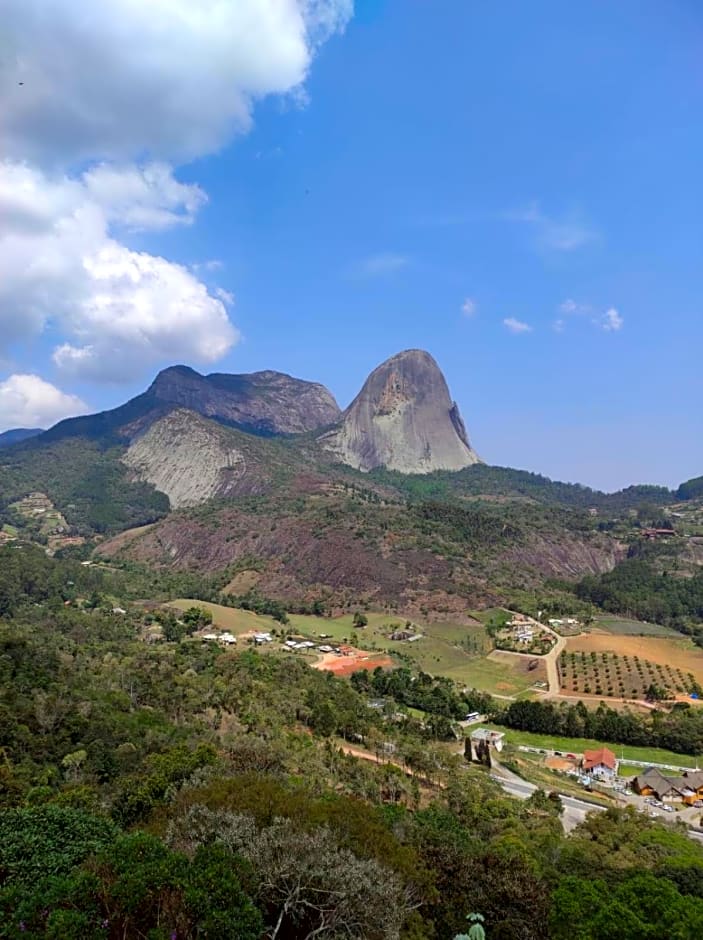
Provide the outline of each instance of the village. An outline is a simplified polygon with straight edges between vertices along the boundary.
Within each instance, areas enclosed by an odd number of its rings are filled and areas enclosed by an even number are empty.
[[[503,762],[515,766],[513,750],[525,757],[518,761],[521,776],[529,783],[533,777],[543,786],[545,778],[537,769],[547,771],[565,784],[554,784],[570,793],[578,792],[575,788],[588,795],[587,799],[605,797],[621,806],[631,806],[651,818],[676,818],[699,831],[703,818],[703,769],[640,764],[642,769],[636,773],[636,761],[619,757],[607,745],[577,753],[532,747],[524,744],[510,745],[510,733],[479,726],[472,729],[466,741],[465,755],[469,760],[488,764],[494,772],[494,779],[507,784],[512,776],[510,772],[501,775]]]

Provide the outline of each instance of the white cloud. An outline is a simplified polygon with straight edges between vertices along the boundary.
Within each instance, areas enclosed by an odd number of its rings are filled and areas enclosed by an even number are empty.
[[[570,298],[568,298],[559,305],[559,311],[563,314],[568,316],[581,314],[587,312],[589,308],[585,305],[578,303]]]
[[[554,331],[558,333],[562,333],[566,329],[566,325],[564,319],[558,319],[553,322],[553,327]]]
[[[380,253],[362,260],[355,268],[355,272],[357,276],[366,277],[374,277],[394,273],[406,267],[409,263],[409,259],[404,255],[393,253]]]
[[[133,231],[156,230],[168,228],[174,225],[192,223],[198,211],[207,201],[207,195],[197,184],[183,184],[174,178],[172,166],[158,162],[139,167],[134,165],[120,166],[101,164],[91,169],[83,175],[82,180],[88,195],[100,205],[109,220],[123,225]]]
[[[249,130],[254,102],[267,95],[290,95],[298,104],[305,99],[302,87],[319,44],[345,27],[353,12],[353,0],[106,0],[91,5],[82,0],[4,0],[2,7],[2,53],[0,57],[0,137],[6,162],[0,164],[0,350],[51,327],[60,337],[52,358],[62,370],[101,380],[130,379],[150,364],[171,360],[212,362],[224,355],[239,337],[226,312],[234,298],[223,287],[207,288],[198,278],[198,269],[175,264],[155,254],[133,251],[123,240],[130,231],[155,231],[191,223],[208,198],[199,185],[177,181],[171,164],[217,151],[235,134]]]
[[[519,334],[531,332],[533,328],[528,324],[515,318],[512,317],[503,319],[503,325],[512,333]]]
[[[473,317],[476,313],[478,308],[476,301],[469,297],[467,297],[462,304],[461,309],[462,314],[466,317],[469,318]]]
[[[570,215],[559,218],[547,215],[541,209],[538,202],[532,202],[525,208],[505,213],[504,217],[511,221],[527,224],[533,231],[536,247],[543,251],[570,252],[580,248],[598,239],[599,233],[576,215]]]
[[[103,0],[91,6],[83,0],[3,0],[3,52],[0,62],[0,135],[5,156],[51,166],[70,165],[83,160],[130,160],[145,154],[153,158],[188,159],[218,150],[233,134],[249,129],[253,103],[262,96],[293,93],[304,82],[316,48],[331,34],[343,29],[353,13],[353,0],[138,0]]]
[[[178,183],[164,165],[91,171],[79,178],[51,177],[24,164],[0,164],[0,336],[5,343],[39,333],[51,323],[65,338],[52,357],[61,370],[103,381],[130,380],[148,365],[178,359],[210,364],[225,354],[239,338],[228,317],[225,306],[233,301],[231,295],[219,288],[211,292],[187,268],[151,254],[132,251],[113,237],[110,226],[138,218],[151,227],[178,223],[202,201],[193,188]],[[127,191],[135,196],[131,205]]]
[[[17,427],[41,427],[46,428],[67,417],[87,413],[89,407],[77,396],[65,393],[36,375],[30,374],[15,374],[0,383],[0,431]]]
[[[616,332],[621,330],[624,324],[624,319],[614,307],[610,307],[600,320],[600,325],[603,330],[607,332]]]

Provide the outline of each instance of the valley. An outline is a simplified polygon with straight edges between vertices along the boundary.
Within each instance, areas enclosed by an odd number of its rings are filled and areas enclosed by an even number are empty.
[[[127,857],[132,884],[150,881],[145,851],[180,873],[162,889],[181,919],[194,917],[194,896],[217,909],[232,903],[211,895],[220,877],[232,878],[231,851],[221,847],[222,833],[255,868],[256,878],[236,884],[259,926],[287,916],[277,894],[262,894],[265,874],[280,891],[288,875],[275,869],[274,858],[302,858],[312,872],[295,915],[317,930],[307,901],[326,889],[330,867],[345,859],[337,893],[346,897],[348,865],[367,867],[359,937],[430,937],[438,924],[448,937],[462,929],[465,905],[485,911],[493,928],[509,940],[562,937],[553,898],[581,872],[631,870],[629,856],[605,863],[593,848],[603,831],[623,845],[666,844],[673,860],[701,851],[687,835],[618,805],[607,790],[592,793],[599,812],[582,799],[584,784],[547,762],[609,745],[621,758],[690,768],[703,754],[703,579],[698,527],[701,496],[644,486],[607,494],[480,462],[434,359],[409,350],[378,367],[345,413],[321,386],[277,373],[203,376],[178,366],[161,372],[146,392],[111,412],[79,418],[3,447],[0,458],[0,717],[3,723],[0,801],[0,913],[16,919],[16,885],[25,895],[23,920],[40,936],[44,919],[58,923],[69,908],[93,926],[111,916],[128,937],[131,914],[121,906],[120,857]],[[390,934],[364,919],[375,886],[383,886],[386,910],[408,929]],[[27,845],[36,826],[51,833],[48,857],[65,880],[56,883]],[[102,902],[76,901],[75,884],[98,864]],[[506,750],[466,748],[473,732],[490,735],[503,734]],[[69,857],[62,832],[100,833]],[[661,847],[645,874],[659,884]],[[514,912],[531,924],[527,932],[512,930]],[[151,930],[154,908],[146,906],[139,917]],[[687,824],[703,823],[691,807]]]

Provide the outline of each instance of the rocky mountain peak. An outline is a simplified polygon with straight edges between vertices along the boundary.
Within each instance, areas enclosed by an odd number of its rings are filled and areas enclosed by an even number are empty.
[[[259,434],[291,434],[307,432],[332,424],[339,418],[340,410],[331,393],[322,385],[297,379],[286,374],[270,370],[248,374],[232,374],[216,373],[205,376],[186,366],[178,365],[166,369],[159,373],[147,392],[148,397],[159,402],[186,408],[207,417]]]
[[[323,444],[344,462],[365,471],[381,466],[406,473],[428,473],[437,470],[457,470],[480,461],[472,449],[457,404],[452,401],[446,381],[434,358],[425,350],[411,349],[399,353],[384,362],[370,374],[360,392],[344,413],[339,427],[323,437]]]

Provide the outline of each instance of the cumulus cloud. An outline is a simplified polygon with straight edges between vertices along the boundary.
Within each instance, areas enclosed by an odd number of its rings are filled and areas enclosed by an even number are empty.
[[[503,319],[503,324],[512,334],[521,334],[531,332],[533,328],[527,323],[513,317]]]
[[[184,184],[174,178],[172,167],[165,163],[157,162],[141,166],[132,165],[120,166],[101,164],[87,171],[82,178],[87,194],[100,205],[109,220],[123,225],[133,231],[158,230],[181,224],[191,224],[200,208],[207,202],[207,195],[197,184]]]
[[[3,53],[0,57],[0,135],[6,162],[0,165],[0,350],[51,326],[61,337],[52,358],[63,371],[103,380],[133,379],[147,365],[173,359],[205,363],[217,360],[231,348],[239,335],[226,314],[234,299],[223,287],[209,288],[199,280],[197,268],[175,264],[156,254],[133,251],[125,241],[131,232],[153,232],[191,223],[208,198],[198,185],[177,180],[172,164],[214,152],[234,135],[250,128],[253,104],[265,95],[291,95],[302,101],[302,86],[317,48],[331,35],[344,29],[353,12],[353,0],[104,0],[91,6],[82,0],[3,0]]]
[[[47,428],[64,418],[85,413],[89,410],[86,404],[77,396],[65,393],[36,375],[30,374],[15,374],[0,383],[0,431],[17,427],[38,427]]]
[[[476,314],[478,307],[476,301],[469,297],[466,297],[461,307],[461,311],[464,316],[468,318],[472,317]]]
[[[226,305],[233,299],[226,291],[211,291],[187,268],[151,254],[132,251],[112,236],[112,225],[137,221],[152,228],[177,224],[201,202],[197,189],[178,183],[164,165],[124,168],[124,179],[114,167],[106,175],[101,166],[77,178],[51,177],[24,164],[0,164],[0,334],[7,343],[39,333],[51,322],[66,339],[54,352],[54,362],[65,372],[104,381],[130,380],[148,365],[178,358],[209,364],[229,351],[239,335],[227,316]],[[133,192],[133,200],[123,194]]]
[[[3,53],[0,63],[0,134],[6,156],[52,166],[96,159],[129,160],[144,153],[156,158],[185,160],[218,150],[234,134],[249,129],[253,102],[269,94],[288,94],[303,85],[316,48],[332,33],[342,30],[353,13],[353,0],[152,0],[104,0],[89,6],[82,0],[3,0]]]
[[[621,330],[624,324],[624,319],[614,307],[610,307],[600,320],[600,325],[603,330],[607,332],[616,332]]]

